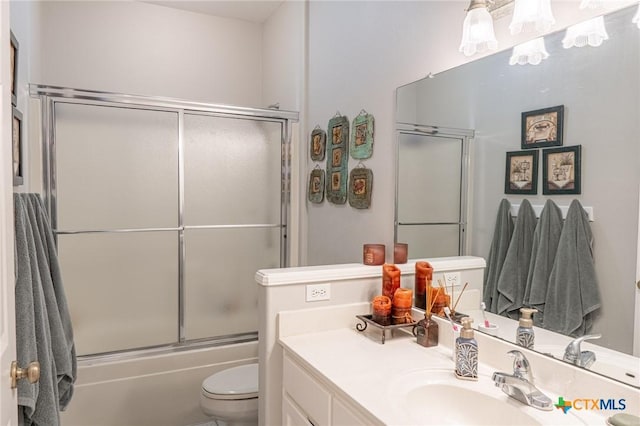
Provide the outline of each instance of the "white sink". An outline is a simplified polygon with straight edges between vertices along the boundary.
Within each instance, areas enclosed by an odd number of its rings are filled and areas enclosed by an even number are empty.
[[[404,420],[398,424],[415,425],[550,425],[580,425],[593,424],[594,420],[592,416],[576,415],[570,411],[566,414],[561,410],[555,408],[551,411],[544,411],[528,406],[504,394],[501,389],[495,386],[488,371],[481,372],[478,382],[457,379],[451,370],[435,369],[420,369],[392,380],[388,389],[390,401],[397,411],[397,418]],[[546,393],[555,402],[558,396]],[[600,424],[604,422],[598,419]]]

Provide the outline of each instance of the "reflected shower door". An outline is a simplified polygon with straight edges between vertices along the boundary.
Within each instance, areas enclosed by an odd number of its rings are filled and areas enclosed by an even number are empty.
[[[463,138],[434,136],[423,134],[400,132],[398,143],[398,165],[396,219],[396,241],[409,243],[411,258],[454,256],[463,255],[464,243],[464,206],[466,189],[464,183],[466,172],[464,167],[465,149]]]

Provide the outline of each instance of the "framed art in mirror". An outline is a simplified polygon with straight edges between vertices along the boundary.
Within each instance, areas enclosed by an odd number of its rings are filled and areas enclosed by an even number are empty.
[[[312,203],[319,204],[323,202],[324,198],[325,175],[325,171],[317,167],[311,171],[310,176],[308,190],[308,200]]]
[[[23,184],[23,175],[22,152],[22,114],[14,106],[13,110],[12,121],[12,156],[13,186],[18,186]]]
[[[12,103],[13,106],[17,106],[17,97],[18,57],[18,51],[19,45],[17,40],[15,36],[11,30],[10,32],[10,56],[11,78],[10,82]]]
[[[563,125],[564,105],[547,108],[522,113],[521,132],[521,149],[527,149],[552,146],[561,146],[563,137]]]
[[[324,161],[325,157],[326,149],[326,132],[317,126],[311,131],[310,146],[310,156],[313,161]]]
[[[506,152],[505,194],[537,194],[538,170],[538,150],[534,151],[524,151]]]
[[[543,195],[566,194],[581,194],[581,145],[567,147],[543,150]]]

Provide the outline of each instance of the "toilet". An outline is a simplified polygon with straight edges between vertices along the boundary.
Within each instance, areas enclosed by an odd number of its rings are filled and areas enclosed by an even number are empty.
[[[257,425],[258,421],[258,363],[253,363],[223,370],[212,375],[205,379],[202,384],[200,403],[202,411],[216,421],[218,425],[239,426]]]

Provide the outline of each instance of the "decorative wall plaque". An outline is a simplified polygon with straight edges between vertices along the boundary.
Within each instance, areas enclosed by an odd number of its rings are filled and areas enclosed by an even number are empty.
[[[310,176],[308,190],[308,200],[313,203],[319,204],[323,202],[324,198],[325,186],[325,171],[318,167],[310,172]]]
[[[366,209],[370,207],[371,203],[372,184],[373,176],[372,171],[364,167],[357,167],[350,171],[348,198],[350,206],[359,209]]]
[[[324,161],[325,157],[326,147],[326,132],[318,126],[311,131],[310,144],[310,156],[313,161]]]
[[[326,194],[327,200],[335,204],[345,204],[347,197],[347,173],[348,151],[349,123],[348,118],[337,113],[333,118],[329,120],[327,133],[329,140],[327,144],[327,171]]]
[[[350,143],[350,153],[353,159],[367,159],[371,157],[373,148],[374,134],[374,117],[363,110],[353,121],[351,138]]]

